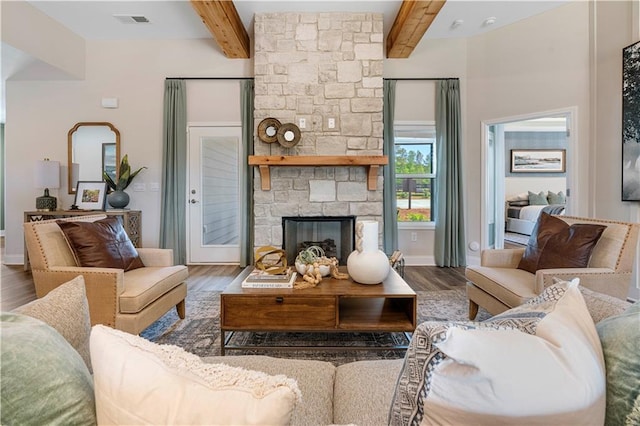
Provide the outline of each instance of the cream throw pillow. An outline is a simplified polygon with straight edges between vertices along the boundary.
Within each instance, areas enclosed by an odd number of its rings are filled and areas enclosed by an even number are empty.
[[[190,424],[227,425],[268,424],[272,425],[289,424],[296,402],[300,400],[301,395],[296,382],[282,375],[273,376],[223,364],[206,364],[198,357],[175,346],[154,344],[142,338],[96,324],[92,329],[90,345],[93,368],[98,424]]]
[[[578,287],[579,279],[568,282],[561,282],[548,287],[538,296],[527,303],[495,316],[484,322],[426,322],[419,325],[412,339],[399,380],[390,414],[390,424],[529,425],[568,424],[603,425],[605,412],[605,369],[602,351],[595,327]]]

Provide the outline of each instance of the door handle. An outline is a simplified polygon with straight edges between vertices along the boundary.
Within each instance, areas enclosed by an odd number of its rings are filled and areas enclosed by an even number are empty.
[[[189,202],[192,204],[198,203],[199,201],[195,199],[191,199]]]

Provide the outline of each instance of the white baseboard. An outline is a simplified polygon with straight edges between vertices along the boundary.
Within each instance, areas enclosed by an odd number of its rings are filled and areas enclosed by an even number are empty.
[[[24,255],[20,254],[21,255],[5,255],[3,259],[3,264],[8,265],[24,265]]]

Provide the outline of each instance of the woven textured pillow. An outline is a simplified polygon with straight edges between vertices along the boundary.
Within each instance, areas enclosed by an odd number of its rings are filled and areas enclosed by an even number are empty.
[[[58,332],[40,320],[16,313],[2,313],[0,324],[0,332],[2,336],[0,367],[2,387],[0,387],[2,406],[0,413],[0,424],[7,425],[96,425],[93,380],[82,358]]]
[[[136,250],[117,217],[108,217],[104,219],[92,222],[85,222],[57,221],[76,259],[78,266],[85,267],[95,267],[123,269],[127,271],[139,268],[144,266]]]
[[[198,357],[176,346],[155,344],[142,338],[96,324],[92,330],[90,347],[94,374],[97,419],[100,424],[218,424],[222,425],[257,424],[277,425],[290,423],[295,405],[301,397],[296,381],[281,375],[271,376],[264,373],[220,364],[206,364]]]
[[[91,327],[88,303],[86,297],[85,282],[81,275],[54,289],[45,296],[15,309],[13,311],[41,320],[59,332],[81,356],[91,372],[91,366],[89,347],[89,342]]]
[[[421,424],[521,424],[536,425],[559,424],[603,424],[605,407],[605,377],[602,352],[595,328],[578,288],[579,280],[551,285],[528,303],[512,309],[483,322],[427,322],[420,324],[414,333],[396,389],[390,413],[389,425]]]

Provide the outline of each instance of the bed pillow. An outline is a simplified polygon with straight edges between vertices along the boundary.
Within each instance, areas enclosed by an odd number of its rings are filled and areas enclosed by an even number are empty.
[[[85,282],[83,276],[79,276],[52,290],[45,296],[14,309],[14,312],[26,315],[41,320],[59,332],[82,357],[90,372],[91,364],[89,350],[89,340],[91,327],[88,303],[86,296]]]
[[[6,312],[2,314],[0,320],[0,333],[2,337],[0,360],[1,385],[0,390],[1,397],[0,424],[7,425],[96,425],[96,419],[92,377],[81,357],[65,339],[53,328],[39,320],[22,314]]]
[[[485,322],[426,322],[419,325],[408,349],[393,399],[389,420],[390,424],[519,424],[537,425],[560,424],[604,424],[606,388],[604,362],[598,336],[578,288],[579,280],[548,286],[543,293],[526,304],[500,314]]]
[[[549,204],[566,204],[566,196],[562,193],[564,192],[560,191],[557,193],[551,192],[553,191],[548,191],[547,195],[548,203]]]
[[[143,267],[144,265],[121,223],[117,217],[109,217],[93,222],[87,222],[57,221],[77,261],[78,266],[85,267],[118,268],[127,271]]]
[[[508,202],[509,206],[520,207],[528,206],[529,205],[529,201],[527,200],[513,200],[515,201],[510,201]]]
[[[270,376],[265,373],[219,364],[209,364],[202,362],[200,358],[176,346],[155,344],[142,338],[97,324],[92,330],[90,346],[94,376],[97,418],[99,424],[268,424],[272,425],[289,424],[295,405],[301,397],[296,381],[282,375]]]
[[[541,211],[541,213],[531,235],[523,256],[518,265],[518,269],[522,269],[534,274],[539,269],[568,268],[587,268],[593,249],[607,226],[592,224],[576,224],[570,225],[563,220]]]
[[[602,346],[606,365],[607,385],[607,396],[606,425],[612,425],[637,424],[639,423],[625,423],[634,410],[634,406],[640,396],[640,357],[640,302],[636,302],[622,314],[604,320],[596,325]]]
[[[528,193],[528,200],[530,205],[547,205],[550,203],[548,203],[546,194],[542,191],[537,194],[530,191]]]

